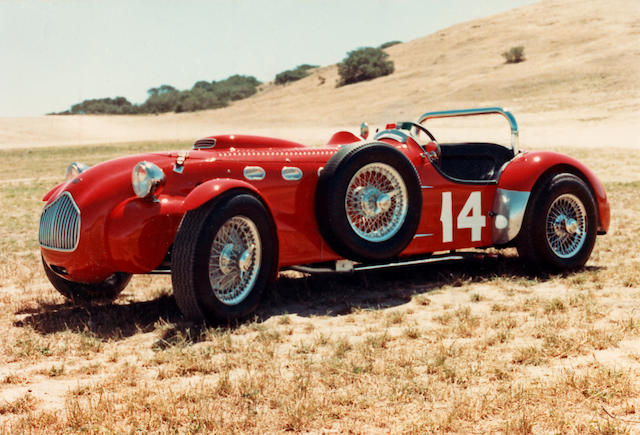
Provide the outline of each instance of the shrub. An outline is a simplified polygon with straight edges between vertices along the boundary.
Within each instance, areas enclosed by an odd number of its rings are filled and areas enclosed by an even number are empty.
[[[391,74],[394,70],[394,65],[392,61],[387,60],[388,54],[379,48],[367,47],[363,47],[349,52],[344,60],[338,64],[338,71],[341,78],[337,86],[342,86]]]
[[[396,40],[392,41],[389,41],[382,44],[377,48],[381,49],[385,49],[398,44],[402,43],[402,41]]]
[[[317,65],[302,64],[295,68],[296,69],[287,70],[277,74],[275,77],[275,83],[280,85],[299,80],[309,75],[309,70],[318,67]]]
[[[517,63],[521,62],[525,60],[524,53],[524,46],[513,46],[509,50],[502,53],[502,56],[506,59],[506,63]]]
[[[215,93],[220,100],[231,100],[233,101],[243,99],[255,94],[260,83],[254,76],[236,75],[232,75],[226,79],[216,82],[215,81],[211,82],[211,91]]]
[[[234,75],[220,81],[197,81],[190,90],[179,90],[167,84],[149,89],[147,101],[140,105],[134,105],[123,97],[86,100],[80,103],[73,105],[69,111],[62,112],[58,114],[88,114],[92,113],[111,114],[157,113],[172,112],[184,112],[218,108],[227,106],[229,102],[246,98],[256,93],[259,82],[254,76]]]
[[[131,103],[124,97],[89,99],[77,104],[73,105],[67,114],[126,114],[137,113],[138,108]]]

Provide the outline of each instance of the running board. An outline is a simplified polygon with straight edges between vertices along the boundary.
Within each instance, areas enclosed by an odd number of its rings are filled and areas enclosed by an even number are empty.
[[[402,260],[388,263],[370,264],[357,263],[349,260],[337,260],[334,267],[321,267],[302,265],[289,267],[289,269],[305,273],[313,274],[324,273],[349,273],[359,271],[364,271],[416,265],[456,260],[462,260],[469,257],[470,254],[474,257],[478,257],[478,253],[465,253],[466,255],[455,253],[457,254],[447,254],[436,256],[432,256],[427,258]]]
[[[485,253],[473,252],[450,252],[452,253],[431,256],[427,258],[401,260],[388,263],[379,263],[373,264],[359,263],[349,260],[336,260],[333,267],[327,267],[308,265],[297,265],[284,268],[284,270],[288,269],[310,274],[328,274],[351,273],[361,271],[384,269],[449,261],[469,259],[476,259],[493,256]],[[171,268],[159,268],[146,273],[148,274],[159,275],[166,275],[171,274]]]

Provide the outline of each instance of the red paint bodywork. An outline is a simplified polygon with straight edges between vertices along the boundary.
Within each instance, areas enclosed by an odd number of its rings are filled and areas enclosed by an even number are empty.
[[[178,152],[151,153],[125,157],[98,164],[70,181],[57,186],[44,196],[44,201],[51,202],[65,191],[71,194],[81,212],[81,235],[77,248],[72,252],[62,252],[42,247],[43,258],[48,264],[62,267],[67,271],[66,279],[83,282],[100,282],[115,272],[146,273],[159,267],[167,255],[184,214],[230,191],[248,191],[259,197],[271,214],[277,232],[279,268],[293,265],[314,263],[340,259],[323,241],[315,219],[314,205],[318,171],[338,151],[340,143],[353,143],[358,136],[340,131],[325,147],[311,148],[293,142],[253,136],[234,135],[212,136],[216,143],[213,149],[190,150],[180,174],[174,171]],[[497,184],[466,184],[454,182],[440,174],[425,157],[421,148],[410,137],[405,144],[389,139],[381,140],[403,151],[416,168],[422,184],[423,206],[417,235],[401,255],[408,256],[446,250],[492,246],[491,215],[496,188],[524,191],[530,191],[542,174],[558,165],[569,167],[587,180],[598,201],[600,230],[606,232],[609,225],[609,206],[601,184],[590,171],[574,159],[555,153],[522,153],[508,164]],[[471,230],[454,228],[452,242],[443,242],[443,231],[440,216],[443,192],[451,192],[453,217],[459,214],[471,192],[481,192],[482,215],[487,218],[479,240],[471,241]],[[167,181],[155,200],[137,198],[131,186],[131,173],[134,166],[142,160],[151,161],[163,169]],[[261,166],[267,175],[261,180],[248,180],[242,175],[245,166]],[[301,168],[303,175],[299,181],[288,181],[280,173],[285,165]]]
[[[526,191],[531,191],[542,175],[553,170],[562,168],[578,174],[591,188],[597,203],[599,215],[599,232],[607,233],[610,223],[610,208],[604,187],[591,170],[574,158],[559,153],[546,151],[542,151],[524,153],[517,156],[510,162],[500,178],[500,187],[511,190]]]

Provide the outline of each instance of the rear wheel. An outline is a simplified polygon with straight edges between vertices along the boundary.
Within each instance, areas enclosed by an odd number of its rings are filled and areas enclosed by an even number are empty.
[[[247,316],[256,309],[264,291],[277,266],[275,235],[266,209],[258,199],[248,194],[237,194],[205,205],[186,214],[177,233],[172,254],[172,280],[176,301],[186,318],[196,321],[229,321]]]
[[[534,192],[526,212],[523,226],[517,241],[518,254],[525,258],[531,267],[562,271],[581,267],[587,262],[595,243],[597,227],[597,217],[595,201],[590,190],[583,180],[572,174],[562,173],[551,176]]]
[[[67,280],[55,273],[43,259],[43,264],[46,276],[57,291],[67,298],[77,303],[104,302],[109,302],[114,300],[122,292],[129,282],[131,278],[131,274],[120,272],[115,273],[102,282],[96,283],[83,283]]]

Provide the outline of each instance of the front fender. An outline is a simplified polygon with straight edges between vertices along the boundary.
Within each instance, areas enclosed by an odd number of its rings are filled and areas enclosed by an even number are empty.
[[[248,190],[252,192],[262,200],[265,200],[254,186],[244,181],[236,179],[226,179],[218,179],[210,180],[197,186],[186,196],[183,202],[183,206],[184,212],[195,209],[199,207],[214,198],[230,190],[239,188]]]
[[[547,151],[527,152],[519,155],[506,166],[501,175],[497,187],[506,190],[532,192],[539,180],[546,174],[556,172],[568,172],[573,173],[583,179],[591,189],[597,202],[599,225],[598,229],[599,233],[605,233],[609,230],[610,218],[610,208],[604,187],[592,171],[577,160],[569,156],[559,153]]]
[[[57,194],[62,191],[64,187],[69,182],[64,182],[57,185],[46,193],[43,197],[42,200],[43,202],[47,202],[52,198],[58,197],[57,196]]]

